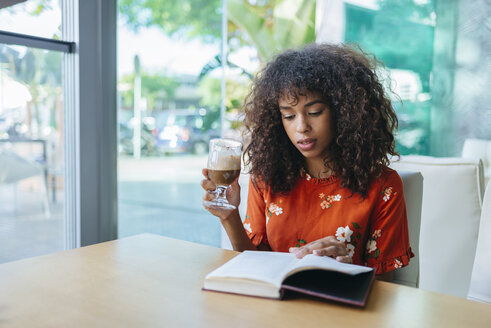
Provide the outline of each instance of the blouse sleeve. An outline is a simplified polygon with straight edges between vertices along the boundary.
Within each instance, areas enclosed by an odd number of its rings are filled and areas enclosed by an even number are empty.
[[[246,217],[243,223],[244,228],[252,242],[256,247],[261,244],[269,246],[267,238],[266,228],[265,203],[262,189],[260,187],[257,182],[252,179],[255,179],[251,176],[249,183]]]
[[[367,265],[375,268],[377,274],[382,274],[404,266],[408,265],[410,258],[415,256],[410,249],[406,209],[402,180],[396,171],[391,171],[387,178],[383,179],[380,190],[378,193],[371,228],[366,247],[365,258]]]

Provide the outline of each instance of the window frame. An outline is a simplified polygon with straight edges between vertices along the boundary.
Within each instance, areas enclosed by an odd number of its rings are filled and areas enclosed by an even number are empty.
[[[78,6],[78,24],[73,25],[78,28],[78,40],[78,73],[78,101],[79,107],[76,118],[78,131],[74,146],[79,156],[75,164],[79,166],[77,171],[78,177],[77,211],[79,215],[77,225],[80,229],[78,241],[76,247],[117,239],[117,73],[116,37],[117,23],[117,0],[64,0],[71,2],[76,2]]]
[[[63,38],[70,41],[63,41],[4,31],[0,31],[0,43],[30,47],[62,52],[64,110],[63,121],[64,149],[64,186],[65,198],[64,211],[65,233],[65,248],[69,249],[110,240],[117,238],[117,151],[116,68],[116,34],[117,0],[61,0]]]

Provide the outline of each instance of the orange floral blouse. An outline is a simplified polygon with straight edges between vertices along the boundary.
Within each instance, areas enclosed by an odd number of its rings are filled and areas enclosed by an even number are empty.
[[[354,264],[364,265],[376,268],[376,273],[381,274],[407,265],[413,255],[409,243],[406,210],[401,177],[394,170],[386,169],[379,178],[373,180],[365,199],[346,188],[341,187],[339,178],[333,176],[323,179],[311,178],[307,173],[303,173],[297,184],[289,194],[272,194],[270,187],[262,187],[250,178],[247,211],[243,225],[254,245],[264,244],[270,246],[273,251],[288,252],[290,247],[298,247],[330,235],[345,243]]]

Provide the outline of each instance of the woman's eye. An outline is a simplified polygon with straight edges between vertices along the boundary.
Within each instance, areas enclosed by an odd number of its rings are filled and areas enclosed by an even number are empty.
[[[294,115],[283,115],[283,118],[286,120],[290,120],[294,118]]]
[[[315,112],[309,112],[310,117],[311,116],[315,116],[313,117],[318,116],[322,113],[322,112],[323,111],[319,111]]]

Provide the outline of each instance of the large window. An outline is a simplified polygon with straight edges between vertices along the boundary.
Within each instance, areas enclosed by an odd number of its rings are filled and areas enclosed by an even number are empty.
[[[221,245],[220,221],[202,208],[201,169],[206,166],[208,143],[211,138],[221,136],[240,140],[242,125],[240,108],[254,75],[262,65],[278,52],[288,48],[306,44],[315,40],[315,0],[247,1],[234,0],[222,1],[185,0],[181,1],[161,0],[150,2],[119,0],[118,39],[118,93],[119,97],[118,116],[119,135],[118,144],[119,155],[118,176],[118,232],[121,237],[143,232],[150,232],[216,246]]]
[[[64,90],[62,74],[64,56],[73,50],[72,44],[60,41],[62,16],[58,1],[30,1],[0,9],[0,244],[0,263],[61,250],[65,248],[65,235],[64,148],[65,139],[63,125],[65,107],[64,100]]]
[[[118,236],[122,237],[144,232],[158,233],[167,236],[218,246],[220,238],[219,222],[202,209],[201,202],[202,193],[199,183],[201,179],[201,168],[205,167],[209,140],[221,134],[220,108],[221,104],[221,76],[218,71],[206,73],[202,69],[220,55],[221,35],[221,1],[158,1],[153,5],[132,1],[120,0],[118,24],[118,151]]]

